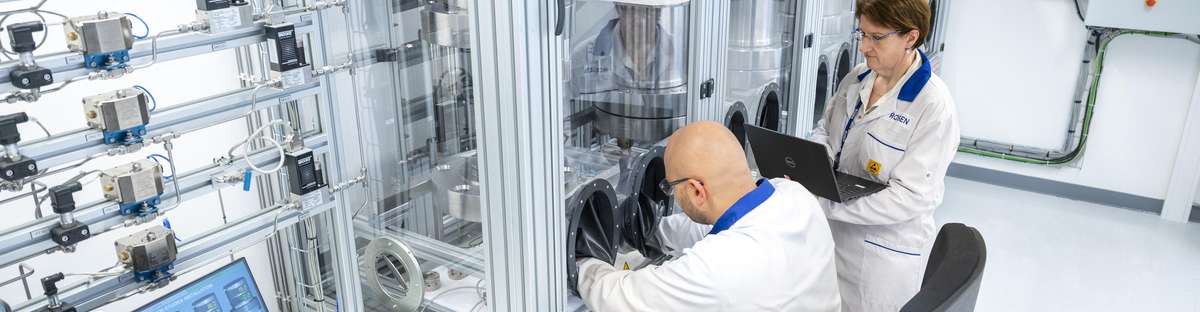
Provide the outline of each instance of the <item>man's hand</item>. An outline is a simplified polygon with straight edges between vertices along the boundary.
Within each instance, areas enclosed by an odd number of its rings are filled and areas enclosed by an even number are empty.
[[[576,289],[582,294],[594,283],[596,273],[606,267],[610,268],[613,271],[612,266],[605,262],[591,257],[581,257],[576,259],[577,270],[578,274]]]

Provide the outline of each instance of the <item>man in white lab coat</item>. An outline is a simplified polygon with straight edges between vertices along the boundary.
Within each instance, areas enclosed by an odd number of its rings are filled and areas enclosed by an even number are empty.
[[[635,271],[621,270],[599,260],[586,258],[580,260],[578,289],[587,306],[596,311],[836,311],[841,309],[834,260],[834,247],[827,221],[815,197],[798,183],[784,179],[753,181],[744,153],[733,134],[720,124],[712,122],[699,122],[679,130],[671,136],[665,152],[666,174],[662,187],[675,197],[684,212],[662,219],[659,233],[669,248],[682,249],[681,255],[659,266],[652,266]]]

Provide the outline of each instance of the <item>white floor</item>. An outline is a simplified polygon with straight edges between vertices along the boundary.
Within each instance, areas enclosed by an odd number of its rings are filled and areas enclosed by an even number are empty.
[[[960,179],[947,178],[946,200],[936,213],[937,223],[957,222],[978,228],[987,243],[988,257],[976,311],[1200,311],[1200,224],[1162,221],[1157,215],[1059,198]]]

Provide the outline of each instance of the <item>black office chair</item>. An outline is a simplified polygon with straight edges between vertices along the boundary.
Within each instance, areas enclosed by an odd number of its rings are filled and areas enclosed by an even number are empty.
[[[901,311],[908,312],[974,311],[975,305],[986,260],[986,248],[983,238],[976,229],[960,223],[950,223],[944,225],[939,232],[931,252],[920,291],[904,305]]]

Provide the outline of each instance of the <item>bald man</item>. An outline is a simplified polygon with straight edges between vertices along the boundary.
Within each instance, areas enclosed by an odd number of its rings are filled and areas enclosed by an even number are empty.
[[[836,311],[841,308],[835,269],[833,240],[825,217],[815,197],[798,183],[784,179],[753,181],[743,150],[732,133],[719,123],[697,122],[679,130],[670,137],[665,153],[666,178],[659,186],[669,189],[685,213],[663,218],[658,234],[669,248],[682,251],[677,257],[659,266],[652,266],[635,271],[619,270],[600,260],[586,258],[579,261],[578,289],[585,303],[594,311]]]

